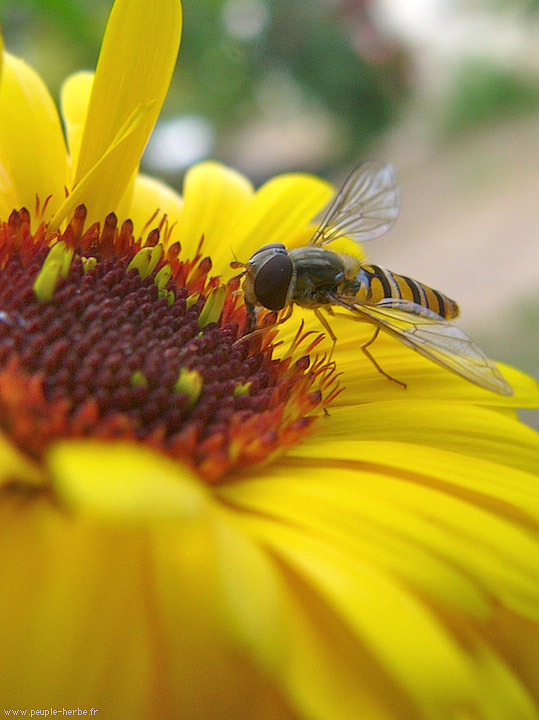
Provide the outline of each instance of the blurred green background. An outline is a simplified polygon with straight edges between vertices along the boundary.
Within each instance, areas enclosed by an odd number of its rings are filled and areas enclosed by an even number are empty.
[[[539,201],[539,0],[227,0],[184,0],[184,31],[179,63],[161,118],[144,157],[145,169],[178,187],[188,165],[211,156],[241,169],[258,184],[279,171],[304,170],[322,174],[337,183],[363,158],[385,159],[396,165],[403,188],[402,215],[392,232],[366,248],[373,261],[437,287],[459,301],[463,312],[460,324],[491,356],[515,364],[539,378]],[[63,78],[75,70],[94,67],[112,0],[0,0],[0,15],[6,46],[38,69],[57,99]]]

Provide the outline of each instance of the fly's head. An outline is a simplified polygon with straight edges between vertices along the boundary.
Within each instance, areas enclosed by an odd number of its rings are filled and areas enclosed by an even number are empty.
[[[259,248],[252,256],[246,265],[243,288],[245,295],[245,300],[248,305],[260,306],[276,311],[283,309],[287,304],[291,284],[294,272],[294,265],[285,246],[279,243],[270,243]]]

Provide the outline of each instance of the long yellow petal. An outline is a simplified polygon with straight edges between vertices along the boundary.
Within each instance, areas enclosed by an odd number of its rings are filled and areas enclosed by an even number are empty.
[[[147,520],[175,520],[188,522],[203,513],[208,500],[201,486],[188,471],[145,448],[124,444],[75,441],[55,444],[50,451],[49,462],[56,492],[67,504],[81,512],[91,513],[100,517],[135,522]]]
[[[60,120],[54,103],[43,81],[24,61],[4,52],[3,57],[3,69],[0,86],[0,211],[5,219],[14,208],[25,207],[33,214],[38,196],[41,207],[50,195],[45,219],[49,218],[64,199],[66,186],[68,182],[68,159]]]
[[[411,706],[409,699],[398,689],[384,670],[380,668],[368,650],[360,646],[351,630],[336,617],[334,610],[318,596],[293,576],[285,608],[288,624],[289,651],[283,679],[284,685],[301,718],[315,718],[319,720],[358,720],[358,718],[382,720],[393,720],[400,717],[419,719],[417,708]]]
[[[265,517],[305,528],[315,537],[328,539],[330,544],[374,568],[387,570],[401,581],[416,587],[438,601],[442,607],[454,605],[480,616],[490,609],[489,596],[500,598],[505,606],[537,620],[539,613],[539,575],[537,569],[539,545],[532,532],[537,530],[538,501],[535,497],[535,511],[526,512],[531,500],[510,492],[511,481],[528,482],[529,493],[536,478],[512,471],[507,473],[507,494],[511,495],[511,502],[502,502],[483,487],[483,495],[476,493],[469,502],[462,486],[466,478],[465,461],[454,458],[456,481],[453,486],[440,464],[451,459],[449,455],[430,450],[430,469],[433,474],[438,462],[440,478],[413,472],[413,449],[389,444],[379,448],[392,462],[375,464],[372,454],[354,468],[310,463],[302,465],[285,463],[271,480],[261,479],[222,491],[226,499]],[[468,474],[476,474],[483,483],[496,466],[468,460]],[[402,469],[398,467],[399,452],[404,456]],[[419,462],[429,456],[426,452],[416,458]]]
[[[152,556],[156,587],[160,601],[159,618],[166,631],[163,640],[163,654],[166,659],[161,669],[160,678],[166,687],[170,687],[174,708],[181,709],[180,716],[197,720],[212,718],[253,718],[264,717],[264,708],[258,713],[251,709],[259,706],[257,699],[261,691],[261,679],[242,646],[236,647],[230,641],[230,633],[235,631],[223,609],[216,582],[215,539],[209,530],[205,546],[199,537],[180,542],[172,534],[156,536]],[[229,556],[227,565],[222,569],[224,578],[231,572],[230,579],[239,579]],[[266,637],[272,625],[266,625],[267,619],[263,608],[260,618]],[[257,609],[251,605],[248,610],[252,621],[256,623]],[[243,598],[250,605],[248,595],[252,589],[249,583]],[[257,641],[256,635],[251,638],[253,646]],[[262,599],[263,585],[258,596]]]
[[[116,196],[112,193],[106,197],[107,185],[102,182],[104,177],[114,178],[119,163],[123,162],[126,150],[132,142],[134,137],[139,133],[152,109],[152,104],[139,107],[127,120],[125,124],[120,130],[118,135],[96,163],[74,188],[57,210],[50,223],[50,227],[56,229],[67,219],[70,218],[77,206],[84,204],[88,212],[89,221],[100,221],[111,212],[115,212],[118,217],[127,217],[127,213],[132,201],[132,190],[134,183],[135,172],[128,178],[124,178],[125,182],[120,193],[116,190]]]
[[[316,537],[315,533],[305,533],[293,526],[257,518],[251,529],[319,594],[354,634],[359,647],[372,656],[373,662],[386,668],[389,676],[388,691],[399,686],[405,695],[416,700],[419,707],[423,706],[425,717],[443,717],[448,703],[458,704],[467,696],[469,701],[473,695],[473,681],[470,675],[471,665],[451,634],[420,599],[411,595],[407,589],[394,581],[379,569],[373,568],[329,543]]]
[[[27,456],[18,450],[4,433],[0,433],[0,486],[14,482],[19,482],[30,487],[35,486],[40,486],[46,484],[46,476],[42,469]]]
[[[480,458],[480,452],[475,453],[473,457],[445,449],[429,447],[418,443],[393,441],[385,439],[367,440],[352,438],[350,432],[348,438],[342,439],[337,438],[331,439],[318,435],[291,449],[284,460],[285,464],[301,458],[303,462],[314,467],[331,464],[337,467],[345,466],[361,469],[368,467],[382,473],[393,474],[401,472],[407,477],[414,477],[427,485],[429,476],[433,487],[446,487],[448,491],[460,496],[473,491],[474,502],[485,508],[496,508],[501,514],[506,515],[517,512],[523,524],[532,526],[539,521],[539,487],[535,478],[534,470],[539,471],[539,447],[529,452],[528,463],[520,461],[519,465],[533,465],[527,469],[519,469]]]
[[[257,249],[264,244],[278,242],[286,244],[303,225],[307,225],[326,204],[334,191],[329,183],[313,176],[300,174],[286,174],[270,180],[259,189],[243,214],[239,216],[230,234],[228,247],[223,246],[215,253],[216,265],[225,276],[231,274],[228,264],[233,259],[232,250],[240,260],[246,262]]]
[[[177,535],[177,548],[173,554],[174,562],[181,562],[178,569],[184,578],[191,568],[199,579],[193,578],[194,585],[200,585],[201,575],[213,586],[208,595],[212,603],[219,601],[220,613],[226,613],[236,641],[255,652],[265,666],[277,671],[282,659],[279,654],[283,641],[278,628],[279,596],[275,570],[255,545],[233,527],[234,517],[221,515],[211,496],[199,482],[177,464],[147,449],[131,445],[76,441],[57,443],[48,456],[55,490],[63,502],[83,516],[95,517],[105,522],[150,525],[168,534],[171,527]],[[192,565],[193,558],[202,552],[205,560]]]
[[[535,720],[537,716],[537,705],[533,696],[534,688],[526,685],[519,679],[528,672],[520,660],[513,666],[518,672],[513,674],[511,664],[501,654],[492,649],[479,635],[473,639],[470,647],[473,654],[477,659],[476,663],[479,686],[481,691],[478,695],[479,712],[477,717],[493,719],[518,718]],[[532,632],[532,637],[522,637],[522,642],[519,646],[519,652],[526,653],[524,645],[537,646],[536,627]]]
[[[439,366],[381,331],[369,350],[382,369],[392,377],[407,384],[406,389],[383,376],[361,350],[361,345],[372,337],[374,326],[368,323],[354,321],[350,313],[343,316],[326,316],[330,326],[338,339],[332,357],[342,375],[342,384],[344,390],[336,401],[340,405],[381,401],[444,400],[504,408],[539,408],[539,385],[533,378],[511,367],[499,365],[499,369],[514,389],[513,396],[503,396],[480,387]],[[301,321],[305,321],[305,329],[323,332],[327,335],[316,351],[328,353],[332,351],[332,342],[319,321],[311,310],[294,307],[292,318],[279,327],[279,335],[284,353],[296,334]]]
[[[471,494],[451,494],[449,487],[435,486],[437,463],[441,473],[449,458],[432,451],[432,463],[423,477],[414,466],[409,470],[377,467],[371,454],[355,467],[338,467],[331,460],[324,466],[283,463],[264,477],[221,488],[225,500],[243,511],[239,521],[246,532],[261,540],[300,573],[311,587],[304,600],[312,608],[311,592],[320,593],[356,636],[356,640],[377,658],[380,666],[387,668],[393,679],[424,711],[416,717],[447,717],[447,708],[459,703],[460,692],[472,706],[481,707],[487,695],[480,662],[464,652],[457,636],[464,632],[464,645],[469,645],[499,604],[536,619],[539,609],[538,540],[519,524],[517,508],[505,510],[497,501],[484,506]],[[500,691],[500,704],[510,706],[513,702],[529,709],[531,703],[517,672],[509,672]],[[473,460],[470,468],[455,463],[457,477],[464,479],[476,470]],[[506,650],[500,647],[500,657],[492,658],[501,670]],[[455,611],[468,617],[466,623],[457,622],[453,628]],[[487,478],[497,467],[478,464]],[[520,474],[512,472],[507,479],[509,485]],[[382,457],[390,455],[388,444]]]
[[[420,400],[407,402],[397,401],[359,404],[347,407],[331,407],[329,418],[322,418],[319,422],[317,434],[313,436],[317,441],[330,443],[334,441],[384,441],[405,443],[451,451],[467,457],[481,459],[533,473],[539,473],[539,437],[536,432],[524,424],[491,409],[469,406],[464,411],[462,403]]]
[[[180,41],[182,18],[180,0],[163,0],[158,3],[149,3],[142,0],[116,0],[109,19],[97,67],[86,118],[74,180],[76,184],[91,171],[116,140],[129,118],[141,108],[150,105],[151,110],[123,147],[116,161],[114,172],[97,173],[87,195],[95,199],[90,221],[101,218],[113,209],[122,196],[139,162],[144,148],[161,108],[175,64]]]
[[[255,695],[272,691],[264,675],[278,675],[282,668],[286,643],[280,620],[282,613],[277,570],[262,550],[234,526],[234,515],[221,513],[208,492],[173,462],[145,449],[128,445],[92,442],[65,442],[57,445],[48,455],[55,491],[82,522],[97,521],[103,524],[103,535],[112,526],[125,538],[138,527],[145,527],[150,534],[153,553],[152,584],[156,583],[161,603],[154,611],[153,622],[161,621],[166,628],[161,651],[168,656],[167,668],[163,670],[163,683],[178,704],[189,709],[188,717],[218,716],[219,698],[206,687],[208,674],[225,678],[232,688],[239,681],[238,692],[229,696],[238,718],[254,700],[241,691],[241,678],[247,672],[254,682],[249,692]],[[264,668],[262,675],[257,665]]]
[[[0,656],[0,696],[11,707],[27,707],[106,708],[108,717],[122,717],[124,712],[135,718],[149,717],[153,710],[154,682],[160,663],[155,641],[156,624],[151,586],[142,570],[148,563],[147,541],[142,533],[98,526],[90,520],[82,521],[63,511],[44,493],[24,498],[13,495],[5,497],[0,509],[2,528],[0,543],[2,566],[0,610],[4,618],[11,618],[2,628],[2,652]],[[110,667],[105,659],[122,658],[115,669],[114,684],[110,683]],[[74,674],[82,681],[73,683]]]
[[[87,71],[82,71],[68,77],[61,88],[61,107],[66,133],[72,168],[77,166],[80,147],[84,125],[94,77],[94,73]]]
[[[218,253],[227,258],[230,251],[228,239],[231,226],[251,200],[253,193],[252,185],[245,177],[236,171],[215,162],[204,162],[196,165],[187,172],[183,189],[184,205],[175,237],[188,254],[196,249],[200,240],[204,237],[204,252],[210,254],[217,272],[221,272],[227,268],[214,263]],[[227,242],[226,247],[221,248],[219,243]]]
[[[183,209],[183,201],[180,195],[163,182],[149,176],[138,173],[135,179],[131,208],[127,214],[133,222],[135,235],[141,235],[152,218],[154,218],[148,229],[158,226],[165,214],[167,218],[167,225],[171,230],[170,242],[176,241],[178,232],[177,228]],[[162,237],[163,241],[167,238]]]
[[[264,668],[265,674],[278,675],[282,670],[285,657],[286,639],[282,625],[282,601],[272,561],[252,540],[234,527],[232,516],[225,519],[214,513],[205,528],[200,527],[194,536],[175,537],[173,531],[155,535],[154,556],[155,575],[165,624],[168,630],[167,638],[169,666],[166,672],[187,717],[251,717],[245,713],[245,703],[251,693],[259,693],[257,673],[251,662]],[[219,690],[227,687],[221,711],[217,713]],[[246,672],[250,678],[249,687],[236,685]],[[206,682],[208,678],[222,678],[222,682]],[[249,672],[246,660],[252,665]]]

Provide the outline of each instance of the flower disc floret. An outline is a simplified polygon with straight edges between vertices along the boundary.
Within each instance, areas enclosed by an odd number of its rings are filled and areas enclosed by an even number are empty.
[[[49,237],[43,224],[34,236],[30,233],[29,214],[24,210],[12,214],[0,233],[0,387],[2,423],[20,447],[38,458],[54,438],[85,436],[128,439],[148,444],[186,462],[208,480],[214,480],[232,468],[258,462],[298,441],[311,424],[318,409],[334,395],[332,365],[320,361],[313,365],[307,353],[315,346],[297,341],[286,358],[276,360],[270,334],[237,343],[245,325],[245,313],[236,278],[223,288],[216,277],[210,277],[211,260],[201,254],[202,243],[191,261],[179,260],[180,246],[161,244],[159,228],[150,232],[145,244],[134,238],[129,220],[119,227],[113,214],[106,218],[102,231],[96,223],[84,232],[85,208],[80,206],[66,231]]]

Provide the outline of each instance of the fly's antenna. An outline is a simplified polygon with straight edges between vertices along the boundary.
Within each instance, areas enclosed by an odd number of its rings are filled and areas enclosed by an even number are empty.
[[[236,269],[243,268],[243,272],[238,275],[237,277],[241,278],[245,275],[247,267],[246,263],[239,261],[233,249],[231,247],[231,252],[234,258],[234,261],[230,262],[230,267],[234,269]]]

